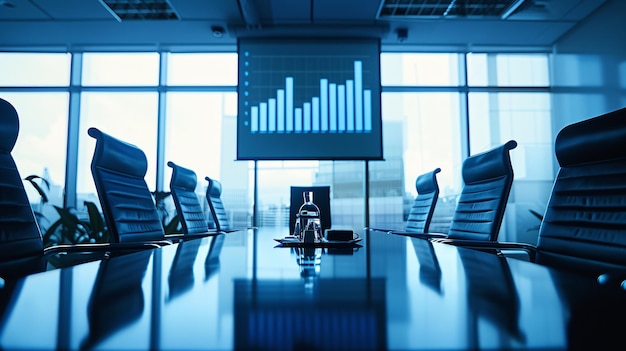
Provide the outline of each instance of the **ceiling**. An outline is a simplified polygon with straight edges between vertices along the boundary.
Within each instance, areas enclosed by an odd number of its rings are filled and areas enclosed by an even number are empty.
[[[95,47],[180,48],[211,45],[234,46],[238,37],[260,36],[333,37],[371,36],[380,37],[383,46],[404,46],[471,47],[492,46],[543,47],[551,45],[606,2],[624,0],[0,0],[0,47],[43,47],[73,49]]]

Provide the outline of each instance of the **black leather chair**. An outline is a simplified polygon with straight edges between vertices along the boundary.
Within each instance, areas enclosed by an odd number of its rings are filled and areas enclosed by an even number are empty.
[[[290,207],[289,222],[290,234],[294,233],[296,216],[299,209],[304,202],[303,192],[313,191],[313,202],[317,205],[320,210],[320,219],[322,228],[322,232],[332,227],[332,219],[330,201],[330,186],[290,186]]]
[[[120,243],[131,242],[154,243],[160,245],[172,244],[172,241],[167,238],[151,193],[144,178],[147,170],[147,159],[143,151],[136,147],[113,137],[95,128],[90,128],[87,133],[97,141],[91,165],[92,174],[105,220],[110,232],[111,241]]]
[[[459,244],[476,241],[492,241],[497,240],[513,181],[514,175],[509,152],[517,146],[517,141],[511,140],[506,143],[485,152],[470,156],[463,162],[462,173],[464,185],[455,210],[448,233],[437,233],[415,234],[403,232],[391,232],[397,234],[402,234]]]
[[[447,237],[449,239],[490,240],[496,240],[498,236],[514,178],[514,174],[510,157],[510,150],[516,148],[518,142],[511,140],[506,143],[483,153],[471,156],[464,161],[462,171],[464,186],[455,211]]]
[[[439,188],[436,176],[441,170],[439,167],[429,172],[421,174],[416,178],[415,187],[417,191],[417,195],[412,205],[405,225],[404,232],[409,233],[427,233],[432,219],[439,194]],[[369,228],[364,229],[374,231],[381,231],[386,232],[393,231],[393,229]]]
[[[45,247],[40,230],[29,201],[20,175],[11,152],[17,140],[19,129],[19,119],[16,109],[7,101],[0,98],[0,278],[4,279],[71,265],[92,260],[100,259],[108,255],[110,251],[136,250],[155,246],[151,245],[127,245],[91,244],[61,245]],[[67,254],[74,252],[79,254]]]
[[[221,182],[215,179],[208,177],[204,177],[208,182],[208,186],[206,191],[206,195],[210,208],[213,221],[217,231],[222,233],[226,233],[250,229],[254,229],[254,227],[235,228],[231,225],[228,214],[221,199],[222,187]]]
[[[518,250],[523,248],[529,255],[529,260],[541,264],[593,275],[605,274],[600,278],[610,280],[613,272],[622,280],[626,279],[626,195],[626,108],[614,111],[566,126],[558,133],[555,143],[555,153],[560,166],[540,228],[536,245],[528,245],[521,243],[482,243],[474,248],[494,248],[505,254],[511,249]]]
[[[170,189],[178,215],[179,215],[184,237],[197,237],[218,234],[215,230],[209,230],[209,223],[204,209],[195,191],[197,183],[197,177],[194,171],[176,164],[170,161],[166,164],[172,169],[172,176],[170,182]]]
[[[45,270],[45,263],[43,259],[44,247],[42,238],[19,173],[11,152],[17,140],[19,129],[19,121],[17,111],[8,101],[0,99],[0,122],[2,126],[0,130],[0,224],[0,262],[0,268],[5,262],[9,267],[0,270],[5,276],[11,265],[22,266],[28,271],[27,267],[32,265],[32,271]]]

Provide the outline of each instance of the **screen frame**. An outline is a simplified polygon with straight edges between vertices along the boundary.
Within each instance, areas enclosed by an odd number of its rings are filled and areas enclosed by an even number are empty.
[[[238,59],[238,83],[237,87],[238,99],[237,132],[237,160],[364,160],[383,160],[382,101],[381,96],[380,39],[367,37],[311,38],[290,38],[245,37],[238,39],[237,45]],[[275,135],[250,132],[250,126],[245,124],[250,117],[242,116],[244,109],[243,101],[244,88],[243,65],[244,59],[242,43],[245,49],[250,45],[260,45],[283,46],[277,51],[286,50],[294,46],[307,46],[309,51],[323,47],[329,47],[329,51],[318,55],[332,55],[334,50],[347,50],[354,48],[362,50],[356,53],[368,58],[367,63],[363,63],[363,71],[367,71],[371,75],[374,69],[374,76],[368,76],[367,85],[372,91],[371,96],[371,108],[372,118],[371,133],[355,132],[332,132],[328,131],[303,133],[278,133],[281,143],[273,144]],[[302,145],[312,147],[316,142],[334,146],[330,148],[321,148],[313,152],[299,153],[297,149]],[[284,54],[288,57],[295,54]]]

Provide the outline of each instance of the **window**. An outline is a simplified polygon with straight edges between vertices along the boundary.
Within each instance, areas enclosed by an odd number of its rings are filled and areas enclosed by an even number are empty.
[[[546,54],[497,54],[471,53],[467,55],[468,75],[468,85],[473,86],[499,86],[503,87],[507,86],[528,87],[546,87],[549,85],[548,64],[548,58]]]
[[[470,98],[470,123],[472,131],[470,149],[472,155],[513,139],[518,142],[518,147],[511,152],[514,170],[516,179],[549,180],[553,179],[552,154],[552,138],[550,118],[550,107],[549,94],[545,93],[471,93]]]
[[[20,126],[18,137],[12,153],[19,171],[22,178],[32,175],[43,177],[49,181],[50,187],[48,194],[50,203],[59,206],[63,206],[63,195],[64,191],[67,135],[68,94],[60,92],[40,93],[21,93],[0,93],[0,97],[10,102],[17,110]],[[26,184],[25,186],[31,203],[37,205],[41,199],[39,195],[33,188]]]
[[[86,86],[154,86],[158,85],[159,79],[159,53],[84,53],[83,59],[82,84]]]
[[[81,119],[79,139],[77,189],[78,203],[82,203],[82,200],[89,200],[98,203],[94,198],[96,193],[90,168],[91,161],[95,147],[95,140],[86,133],[90,127],[95,127],[112,136],[136,146],[145,153],[148,161],[148,169],[145,179],[150,189],[155,190],[156,169],[157,119],[158,97],[156,93],[140,93],[118,92],[105,93],[93,92],[84,92],[81,98]]]
[[[224,202],[235,226],[251,225],[252,204],[257,205],[258,225],[288,227],[289,185],[331,185],[334,227],[360,228],[364,223],[365,165],[363,161],[262,161],[254,162],[236,161],[237,56],[235,52],[205,53],[127,52],[89,52],[80,54],[54,53],[0,53],[0,96],[14,103],[20,114],[22,127],[14,153],[22,174],[44,174],[52,180],[61,203],[63,192],[73,194],[72,189],[62,189],[65,178],[65,159],[67,145],[78,145],[78,156],[77,183],[78,205],[85,199],[98,204],[90,170],[95,142],[86,132],[91,126],[140,147],[147,155],[149,167],[145,178],[150,188],[168,190],[171,171],[165,164],[170,160],[195,171],[198,176],[198,192],[204,192],[206,175],[222,181]],[[514,138],[519,145],[512,153],[515,176],[514,188],[507,211],[518,214],[505,221],[503,232],[518,233],[536,224],[519,218],[528,208],[541,211],[547,201],[542,194],[548,194],[553,175],[553,144],[551,127],[548,55],[541,53],[400,53],[383,52],[381,62],[384,161],[369,161],[370,225],[401,228],[416,192],[414,183],[417,176],[438,167],[442,169],[438,176],[441,192],[431,229],[446,232],[462,185],[461,166],[466,155],[481,152]],[[78,143],[68,143],[68,118],[79,121]],[[77,87],[70,84],[71,59],[83,55],[74,65],[83,74]],[[78,92],[72,104],[70,109],[69,91]],[[165,174],[162,184],[157,184],[157,174]],[[258,191],[259,203],[253,204],[254,191]],[[166,121],[161,131],[158,127],[159,121]],[[259,186],[254,189],[255,170]],[[520,238],[502,236],[513,241]]]
[[[458,55],[446,53],[381,53],[381,84],[389,86],[457,86],[459,83]]]
[[[383,93],[383,123],[385,154],[385,162],[373,162],[370,168],[371,215],[370,220],[372,226],[381,227],[401,228],[408,214],[409,209],[416,195],[415,180],[419,175],[439,167],[443,170],[438,175],[441,203],[436,206],[436,217],[449,217],[453,209],[443,203],[453,201],[461,189],[461,165],[462,159],[461,148],[459,109],[460,97],[458,93]],[[432,229],[446,232],[447,228],[445,224],[443,228],[434,225]],[[400,181],[399,189],[396,182]]]
[[[70,78],[70,65],[71,55],[64,53],[0,53],[0,86],[35,87],[48,86],[68,86]]]
[[[168,55],[168,64],[167,85],[194,86],[205,86],[209,85],[220,86],[237,86],[237,53],[174,53]]]

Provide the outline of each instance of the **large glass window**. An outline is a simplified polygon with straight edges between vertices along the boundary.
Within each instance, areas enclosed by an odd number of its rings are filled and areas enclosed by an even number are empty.
[[[0,53],[0,86],[34,87],[49,86],[68,86],[70,79],[70,65],[71,55],[66,53]]]
[[[549,85],[548,64],[548,56],[545,54],[501,54],[471,53],[467,55],[468,86],[491,86],[546,87]]]
[[[159,54],[155,52],[150,53],[83,53],[83,60],[82,84],[88,86],[153,86],[158,85],[159,79]]]
[[[47,194],[50,203],[59,206],[63,206],[63,195],[64,191],[67,135],[68,93],[0,93],[0,97],[11,103],[15,108],[18,114],[20,126],[18,137],[12,153],[19,171],[22,178],[32,175],[44,178],[49,182],[50,188]],[[30,202],[35,205],[37,210],[43,210],[39,205],[41,198],[34,188],[25,183]]]
[[[14,153],[22,174],[43,174],[59,187],[59,199],[63,194],[68,117],[79,121],[77,186],[78,204],[87,199],[98,204],[89,167],[96,142],[86,134],[89,127],[94,127],[139,147],[146,153],[149,165],[146,180],[150,188],[156,190],[156,173],[164,171],[164,187],[167,192],[171,171],[165,164],[169,160],[194,170],[198,176],[198,193],[204,192],[206,175],[218,179],[223,185],[222,198],[235,226],[251,225],[252,206],[257,205],[258,225],[288,227],[289,185],[330,185],[334,227],[360,228],[365,222],[365,161],[260,161],[256,163],[258,187],[254,189],[255,162],[236,161],[236,115],[237,53],[87,52],[74,65],[82,64],[80,86],[70,86],[71,53],[0,53],[0,96],[14,103],[20,114],[22,126]],[[460,53],[381,53],[381,64],[384,161],[369,161],[370,225],[401,228],[416,192],[414,183],[417,176],[438,167],[443,170],[438,175],[441,192],[431,230],[446,232],[462,184],[461,167],[465,155],[481,152],[514,138],[519,145],[512,153],[515,175],[514,189],[509,201],[504,239],[525,240],[512,236],[538,224],[528,209],[542,212],[553,176],[553,145],[550,117],[548,55],[539,53],[467,53],[465,73]],[[157,171],[157,145],[164,146],[164,169]],[[72,99],[73,107],[69,108],[69,91],[78,90],[80,99]],[[158,134],[158,120],[166,122],[163,135]],[[254,190],[258,192],[258,204],[253,201]],[[25,91],[34,86],[39,92]]]
[[[471,134],[470,152],[474,154],[483,151],[512,139],[517,141],[519,146],[512,152],[516,179],[528,179],[541,180],[552,179],[553,174],[552,159],[552,138],[550,116],[550,105],[549,94],[545,93],[471,93],[469,97]]]
[[[364,161],[258,161],[257,166],[259,206],[258,208],[259,226],[285,227],[285,234],[289,224],[290,186],[331,186],[331,219],[333,228],[362,228],[365,222],[364,217]],[[253,162],[250,162],[250,177],[254,176]]]
[[[194,86],[209,85],[222,86],[237,86],[237,53],[174,53],[168,55],[168,64],[167,85]]]
[[[232,224],[241,227],[250,225],[251,204],[248,200],[247,164],[234,162],[235,156],[236,115],[237,103],[235,93],[214,93],[202,92],[184,93],[172,92],[167,95],[167,109],[166,116],[167,126],[165,134],[165,162],[171,161],[181,166],[192,170],[196,173],[198,181],[196,191],[203,204],[208,205],[204,199],[208,182],[204,180],[207,176],[220,181],[224,189],[222,199],[227,210]],[[170,167],[166,167],[164,188],[168,190],[172,172]]]
[[[381,53],[381,85],[394,86],[457,86],[459,83],[458,55],[447,53]]]
[[[117,92],[107,93],[87,92],[82,94],[81,111],[81,121],[79,139],[77,189],[78,204],[86,200],[98,202],[95,187],[90,169],[91,161],[95,147],[95,140],[86,133],[90,127],[95,127],[114,137],[134,145],[141,149],[147,155],[148,165],[147,174],[145,178],[150,189],[155,191],[156,167],[157,123],[158,97],[157,93],[139,93]]]
[[[190,93],[177,93],[171,92],[167,96],[165,159],[195,171],[199,179],[203,182],[206,175],[215,178],[221,178],[221,163],[225,153],[234,148],[234,135],[229,135],[229,122],[234,123],[236,108],[236,93],[206,93],[202,92]],[[166,184],[169,184],[171,169],[166,167]]]
[[[459,107],[460,95],[456,93],[386,93],[382,95],[385,162],[372,162],[370,170],[370,219],[372,226],[401,229],[417,192],[415,188],[415,180],[419,175],[437,168],[443,170],[437,175],[440,188],[440,202],[436,207],[436,215],[437,219],[433,220],[433,231],[447,231],[447,223],[454,207],[449,205],[453,203],[461,188],[460,167],[462,160],[461,149]]]

